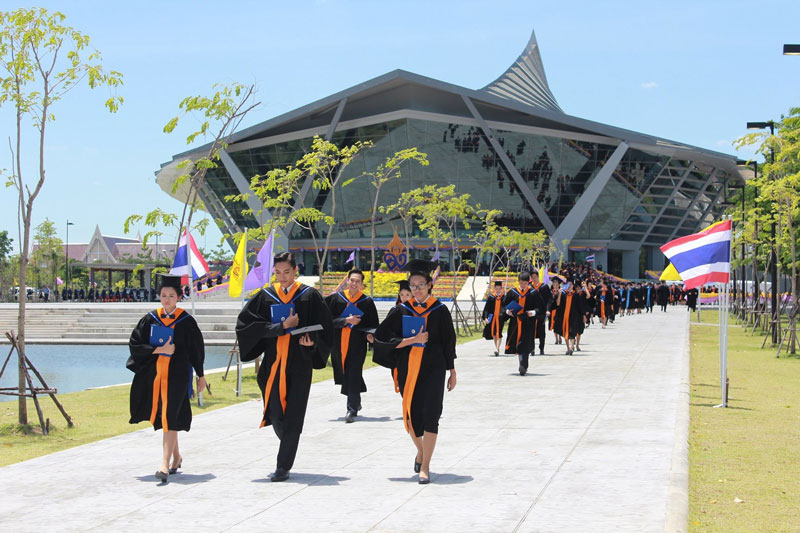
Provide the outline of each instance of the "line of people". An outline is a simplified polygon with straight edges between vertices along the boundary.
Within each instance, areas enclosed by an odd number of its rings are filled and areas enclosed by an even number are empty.
[[[516,355],[518,360],[518,373],[523,376],[527,373],[530,356],[535,353],[537,339],[539,355],[544,355],[546,331],[553,331],[555,345],[565,344],[566,356],[581,351],[580,342],[585,329],[597,318],[603,329],[618,316],[652,312],[655,302],[665,311],[670,299],[670,289],[664,284],[629,283],[621,287],[612,284],[608,278],[603,278],[596,284],[588,279],[567,276],[565,283],[558,277],[554,277],[549,284],[540,281],[529,272],[523,270],[518,276],[517,285],[505,291],[502,281],[495,281],[482,312],[482,319],[484,323],[483,338],[494,341],[494,356],[498,356],[501,351],[508,355]],[[508,323],[508,330],[504,347],[502,341],[504,328]]]
[[[259,427],[272,426],[280,442],[274,471],[269,476],[274,483],[288,479],[295,460],[308,404],[313,369],[324,368],[330,356],[335,382],[347,399],[345,423],[355,422],[361,407],[361,394],[367,390],[362,375],[368,342],[374,344],[374,361],[392,370],[395,391],[401,395],[401,414],[416,451],[413,469],[421,485],[430,482],[430,464],[437,439],[445,388],[449,391],[456,387],[456,335],[449,309],[432,296],[431,272],[437,265],[431,261],[411,260],[404,268],[410,275],[399,287],[397,304],[380,323],[373,300],[363,293],[364,273],[357,269],[349,271],[346,288],[324,299],[316,289],[296,281],[298,270],[294,257],[289,251],[275,255],[273,271],[278,282],[259,291],[243,308],[237,319],[236,332],[242,362],[264,356],[256,378],[264,401]],[[206,386],[204,375],[204,343],[194,318],[177,306],[181,290],[179,277],[162,276],[159,294],[162,307],[145,315],[131,334],[128,368],[135,373],[130,392],[131,424],[149,420],[155,430],[163,429],[162,461],[154,476],[165,483],[181,469],[183,458],[179,450],[177,431],[189,431],[192,419],[190,402],[193,371],[199,378],[198,391]]]

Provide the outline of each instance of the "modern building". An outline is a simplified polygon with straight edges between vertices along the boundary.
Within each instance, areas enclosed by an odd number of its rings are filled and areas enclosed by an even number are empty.
[[[408,165],[401,179],[385,184],[378,202],[382,205],[394,203],[402,192],[427,184],[455,184],[457,193],[470,193],[472,202],[504,212],[499,222],[513,229],[528,231],[546,230],[554,244],[578,260],[594,252],[597,266],[628,278],[640,278],[645,269],[663,269],[665,259],[657,248],[671,239],[700,230],[720,215],[729,184],[742,183],[747,173],[732,156],[568,115],[561,109],[549,87],[534,34],[523,52],[502,75],[482,89],[473,90],[398,69],[236,133],[222,157],[222,166],[209,173],[200,195],[208,211],[229,233],[260,225],[257,216],[243,213],[247,208],[257,213],[261,206],[253,196],[245,203],[225,203],[224,196],[246,192],[252,176],[294,163],[309,147],[314,134],[342,145],[371,140],[375,147],[361,153],[336,182],[336,225],[331,236],[332,265],[342,265],[352,249],[362,249],[361,258],[369,256],[370,212],[375,188],[358,179],[345,187],[340,184],[376,166],[395,151],[414,146],[428,155],[430,166]],[[156,173],[158,184],[181,201],[187,195],[185,186],[172,193],[180,161],[201,156],[207,146],[176,155]],[[283,227],[283,245],[301,253],[301,262],[314,265],[314,243],[301,227]],[[385,247],[396,229],[402,236],[402,221],[385,216],[377,222],[378,243]],[[304,202],[330,212],[331,195],[315,190],[307,182],[302,191]],[[413,243],[425,248],[431,243],[417,233]]]

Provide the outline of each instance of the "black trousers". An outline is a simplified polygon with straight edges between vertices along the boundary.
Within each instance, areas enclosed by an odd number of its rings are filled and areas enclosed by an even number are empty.
[[[288,432],[284,431],[281,423],[274,420],[272,422],[273,428],[280,441],[277,457],[277,467],[291,470],[295,459],[299,443],[300,433],[296,432]]]
[[[353,361],[353,364],[346,370],[344,378],[347,395],[347,412],[357,413],[361,407],[361,392],[363,381],[362,372],[363,374],[363,362]]]

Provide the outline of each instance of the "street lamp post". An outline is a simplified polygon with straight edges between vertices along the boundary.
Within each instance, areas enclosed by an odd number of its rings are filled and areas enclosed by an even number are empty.
[[[773,344],[778,344],[778,328],[779,312],[777,302],[777,255],[775,246],[776,230],[776,225],[773,219],[770,227],[771,243],[771,251],[770,249],[771,261],[770,277],[771,279],[771,303],[773,316],[772,339]],[[771,137],[774,133],[775,122],[771,120],[763,122],[747,122],[747,129],[762,129],[769,128]],[[774,148],[770,148],[770,160],[774,165]]]
[[[67,288],[71,290],[71,280],[69,258],[70,260],[69,253],[69,227],[75,224],[67,219],[66,224],[66,251],[65,255],[66,265]]]

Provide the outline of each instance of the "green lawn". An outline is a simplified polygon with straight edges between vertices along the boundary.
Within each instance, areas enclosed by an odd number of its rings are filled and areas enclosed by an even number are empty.
[[[75,423],[74,428],[67,427],[66,422],[48,396],[39,397],[45,417],[50,419],[50,435],[41,436],[35,407],[32,401],[28,400],[28,412],[29,426],[21,427],[17,424],[17,400],[0,403],[0,467],[50,453],[148,427],[149,423],[144,422],[134,425],[129,424],[129,386],[116,386],[106,388],[59,394],[58,397]],[[196,401],[191,404],[194,415],[260,397],[253,369],[244,369],[241,397],[235,397],[235,372],[231,372],[227,381],[222,381],[223,372],[208,374],[207,379],[211,385],[212,396],[204,395],[204,408],[198,407]],[[313,371],[313,383],[332,378],[332,369],[329,365],[325,369]],[[467,337],[460,337],[458,343],[464,343],[481,337],[478,333]],[[375,366],[369,353],[364,368]]]
[[[718,340],[717,327],[696,323],[693,316],[691,331],[691,365],[689,531],[736,531],[800,531],[800,358],[796,356],[776,358],[774,349],[761,349],[762,335],[750,336],[730,319],[728,348],[729,409],[716,409],[712,407],[720,402]],[[717,323],[717,312],[703,310],[702,323]]]

